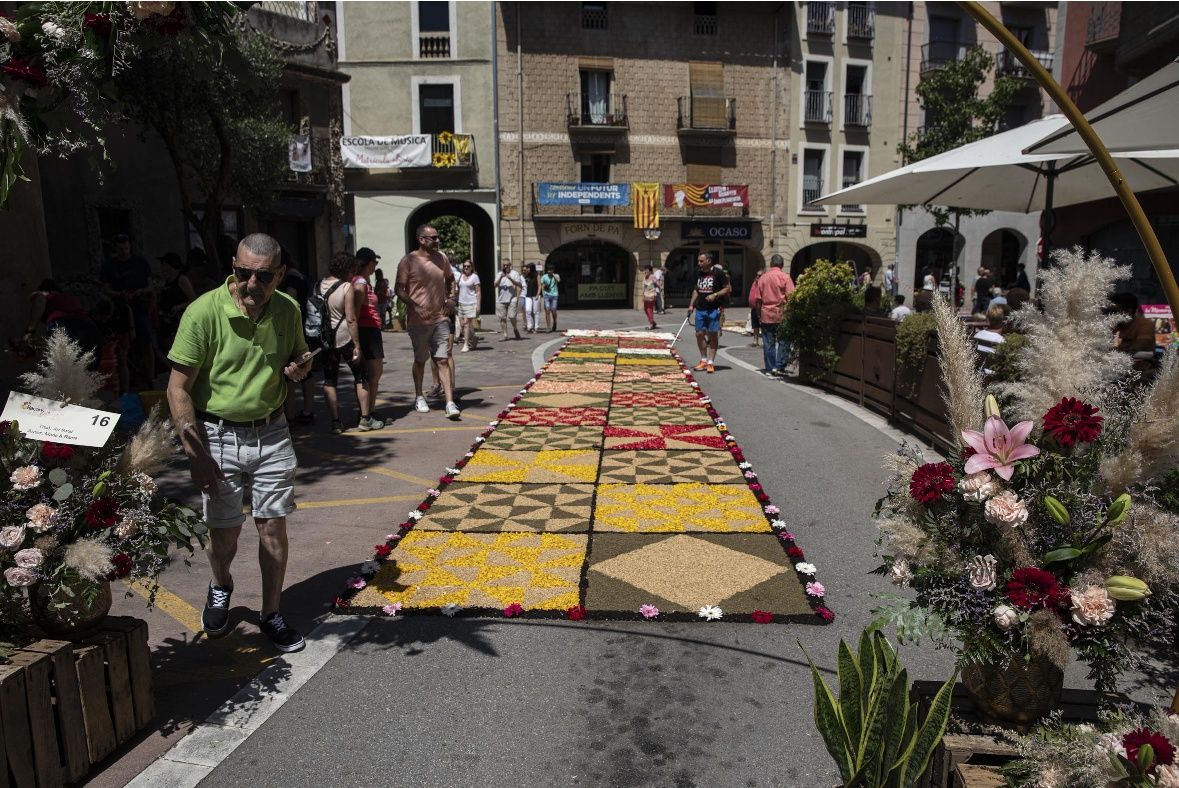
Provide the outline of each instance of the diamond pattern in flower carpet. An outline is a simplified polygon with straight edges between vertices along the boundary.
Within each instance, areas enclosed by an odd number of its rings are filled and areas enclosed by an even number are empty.
[[[603,483],[598,485],[593,527],[595,532],[612,531],[631,533],[662,533],[697,531],[717,533],[772,532],[753,493],[743,484],[710,484],[686,482],[674,484],[621,484]]]
[[[588,483],[579,484],[464,483],[449,486],[434,503],[416,527],[421,530],[572,532],[585,533],[589,531],[594,486]]]
[[[599,458],[598,452],[593,450],[574,450],[510,451],[482,448],[470,459],[459,478],[462,483],[475,482],[540,483],[549,482],[593,482],[596,477]]]
[[[605,427],[605,448],[620,450],[665,449],[725,449],[726,445],[719,430],[714,425],[684,425],[666,424],[654,426],[637,426],[629,427],[609,426]],[[729,456],[727,452],[723,456]]]
[[[612,426],[634,427],[638,426],[683,425],[703,425],[714,426],[713,420],[704,407],[682,407],[668,409],[649,407],[614,407],[610,409],[608,423]]]
[[[504,424],[495,429],[486,439],[481,447],[492,449],[538,451],[545,449],[554,450],[599,449],[602,442],[603,426],[561,425],[539,429],[532,425],[518,424]]]
[[[704,407],[700,400],[700,395],[689,388],[687,390],[655,392],[621,392],[617,391],[612,394],[610,402],[612,407],[657,407],[661,408],[680,407]]]
[[[684,482],[698,482],[716,484],[744,484],[746,480],[727,452],[698,451],[642,450],[638,451],[607,451],[603,453],[598,483],[647,484],[669,485]]]
[[[606,407],[610,400],[609,394],[564,392],[566,393],[530,393],[524,397],[517,403],[517,407],[575,408],[584,407]]]
[[[538,426],[576,425],[603,426],[606,422],[606,409],[593,407],[577,408],[523,408],[517,407],[508,413],[501,421],[502,423]]]

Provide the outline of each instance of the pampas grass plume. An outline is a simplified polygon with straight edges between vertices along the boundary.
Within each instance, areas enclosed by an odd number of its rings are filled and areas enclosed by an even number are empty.
[[[1075,247],[1070,250],[1057,250],[1053,254],[1058,266],[1041,269],[1041,285],[1038,292],[1043,304],[1043,313],[1026,306],[1013,314],[1012,321],[1026,336],[1028,341],[1016,358],[1021,380],[1000,385],[1000,390],[1014,400],[1013,410],[1016,420],[1038,420],[1064,397],[1076,397],[1106,410],[1100,394],[1109,384],[1125,376],[1130,370],[1130,357],[1112,348],[1113,329],[1121,317],[1104,314],[1114,283],[1129,277],[1129,268],[1116,266],[1113,260]]]
[[[1026,628],[1030,651],[1044,657],[1062,671],[1067,667],[1071,651],[1067,638],[1062,628],[1059,616],[1052,610],[1038,610],[1029,617]]]
[[[978,363],[977,352],[964,323],[954,313],[946,300],[938,295],[933,300],[933,310],[937,326],[937,334],[943,383],[943,394],[956,445],[962,446],[962,430],[978,430],[982,424],[984,394],[982,376]]]
[[[174,433],[171,424],[161,417],[157,406],[143,423],[127,445],[118,463],[118,471],[127,474],[139,472],[152,477],[166,466],[174,451]]]
[[[64,564],[78,573],[84,579],[93,581],[105,578],[112,572],[114,568],[112,563],[113,549],[98,539],[81,539],[66,547],[63,559]]]
[[[1138,415],[1131,425],[1126,446],[1120,453],[1103,461],[1100,468],[1101,475],[1110,491],[1119,492],[1139,483],[1147,482],[1179,465],[1179,356],[1171,349],[1166,355],[1153,383],[1145,397]]]
[[[21,380],[27,392],[36,396],[94,408],[101,404],[96,395],[105,383],[104,376],[87,368],[95,361],[93,352],[85,351],[61,329],[56,329],[48,337],[43,357],[37,369],[22,376]]]

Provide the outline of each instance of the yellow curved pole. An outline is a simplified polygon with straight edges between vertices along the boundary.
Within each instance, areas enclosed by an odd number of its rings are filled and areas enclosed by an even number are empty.
[[[1047,70],[1008,29],[978,2],[965,1],[957,3],[1013,53],[1051,97],[1082,138],[1108,179],[1120,199],[1145,247],[1175,318],[1179,318],[1179,288],[1158,239],[1134,193],[1125,179],[1113,158],[1081,112]],[[1179,711],[1179,693],[1176,694],[1176,706]]]

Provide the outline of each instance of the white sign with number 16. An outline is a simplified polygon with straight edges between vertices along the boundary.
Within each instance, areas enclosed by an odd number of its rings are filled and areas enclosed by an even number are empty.
[[[104,446],[119,420],[120,414],[77,406],[12,391],[9,396],[0,420],[18,422],[22,435],[27,438],[48,442],[96,447]]]

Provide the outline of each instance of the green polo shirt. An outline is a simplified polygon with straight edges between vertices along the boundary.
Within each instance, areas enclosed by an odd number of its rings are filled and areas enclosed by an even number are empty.
[[[168,358],[175,364],[197,368],[197,374],[190,391],[195,409],[236,421],[262,419],[283,405],[288,392],[283,368],[307,350],[299,307],[293,299],[280,291],[273,294],[260,320],[256,323],[240,310],[228,288],[234,279],[231,275],[223,285],[199,297],[185,309]]]

